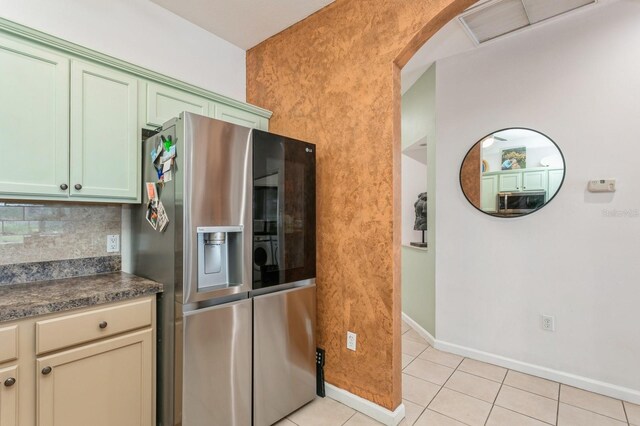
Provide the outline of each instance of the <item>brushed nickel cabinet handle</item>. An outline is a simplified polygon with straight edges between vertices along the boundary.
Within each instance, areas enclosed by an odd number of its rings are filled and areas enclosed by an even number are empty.
[[[105,329],[107,327],[108,323],[105,321],[103,321],[99,323],[99,327],[102,329]]]
[[[76,190],[80,190],[82,189],[82,185],[80,184],[75,184],[74,187]]]
[[[12,377],[8,378],[4,381],[4,386],[9,387],[13,386],[16,382],[16,379]]]
[[[62,190],[66,190],[68,189],[68,185],[65,183],[64,183],[60,185],[60,189]]]
[[[52,372],[52,368],[50,366],[46,366],[48,367],[43,368],[41,372],[42,372],[43,375],[47,375],[51,373]]]

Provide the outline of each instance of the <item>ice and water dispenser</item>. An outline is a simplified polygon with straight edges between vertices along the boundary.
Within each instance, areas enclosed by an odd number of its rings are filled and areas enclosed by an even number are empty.
[[[222,226],[218,227],[197,227],[198,253],[198,291],[204,291],[233,286],[242,284],[242,239],[243,227]]]

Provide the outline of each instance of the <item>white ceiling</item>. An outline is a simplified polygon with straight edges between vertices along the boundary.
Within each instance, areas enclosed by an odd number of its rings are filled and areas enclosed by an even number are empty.
[[[428,40],[402,69],[401,79],[402,89],[402,93],[407,91],[433,63],[444,58],[456,55],[475,48],[476,46],[466,32],[458,19],[453,19]]]
[[[333,2],[332,0],[190,0],[150,0],[162,7],[243,49],[247,50]]]
[[[483,48],[477,45],[469,35],[463,25],[458,18],[454,18],[425,43],[404,67],[401,75],[402,93],[406,92],[432,64],[437,61],[475,49]],[[602,7],[616,0],[598,0],[598,3],[582,8],[574,10],[570,12],[524,28],[483,44],[491,44],[499,41],[504,37],[516,37],[523,32],[532,29],[543,31],[546,25],[552,25],[565,19],[570,19],[582,11],[597,7]],[[560,3],[550,0],[535,0],[536,2],[543,3],[551,7]],[[484,3],[488,3],[492,0],[481,0],[466,10],[474,9]],[[571,3],[579,0],[563,0],[562,3]]]

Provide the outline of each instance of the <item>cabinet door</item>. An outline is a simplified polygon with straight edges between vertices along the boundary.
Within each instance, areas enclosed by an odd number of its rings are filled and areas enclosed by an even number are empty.
[[[521,177],[522,175],[519,171],[514,173],[505,173],[499,175],[499,192],[512,191],[517,191],[521,190]]]
[[[69,62],[67,58],[8,38],[0,38],[0,154],[0,194],[7,197],[12,194],[56,197],[68,197],[69,137]]]
[[[71,198],[106,199],[110,201],[135,202],[140,199],[140,155],[141,147],[137,119],[137,79],[129,75],[112,69],[86,63],[73,61],[71,76],[71,157],[70,182]]]
[[[549,170],[548,175],[548,199],[551,199],[557,192],[561,186],[564,175],[564,170]]]
[[[148,329],[91,344],[37,359],[37,414],[39,426],[151,426],[153,421],[153,377],[152,330]]]
[[[491,175],[489,176],[483,176],[482,178],[480,192],[481,190],[481,210],[488,212],[497,212],[497,204],[498,182],[497,175]]]
[[[18,426],[18,371],[17,366],[11,366],[11,367],[0,369],[0,426]]]
[[[222,104],[213,104],[212,102],[211,107],[215,110],[213,117],[220,120],[250,128],[254,128],[266,131],[268,130],[268,121],[264,118],[246,111],[241,110]]]
[[[547,173],[546,169],[541,171],[522,172],[522,189],[527,191],[534,190],[547,190]]]
[[[147,88],[146,124],[152,126],[160,126],[170,119],[179,116],[180,113],[185,111],[207,116],[209,116],[209,100],[171,88],[152,83],[148,83]]]

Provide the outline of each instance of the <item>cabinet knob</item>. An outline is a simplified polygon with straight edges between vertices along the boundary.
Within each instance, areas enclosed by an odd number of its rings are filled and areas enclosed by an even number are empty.
[[[75,184],[74,187],[76,190],[80,190],[82,189],[82,185],[80,184]]]
[[[108,323],[105,321],[103,321],[99,323],[99,327],[102,329],[105,329],[107,327]]]
[[[43,375],[47,375],[51,373],[52,372],[52,368],[50,366],[46,366],[48,367],[43,368],[41,372],[42,372]]]
[[[62,190],[66,190],[68,189],[68,185],[65,183],[64,183],[60,185],[60,189]]]
[[[12,377],[8,378],[4,381],[4,386],[9,387],[13,386],[16,382],[16,379]]]

